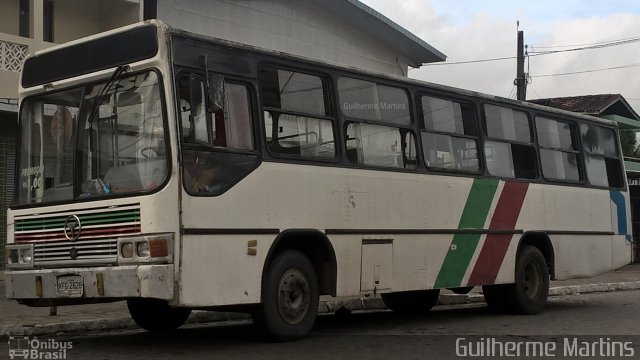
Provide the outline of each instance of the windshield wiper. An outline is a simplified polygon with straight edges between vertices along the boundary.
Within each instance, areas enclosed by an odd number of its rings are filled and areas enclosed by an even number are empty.
[[[129,65],[119,65],[115,70],[100,92],[96,97],[92,108],[87,121],[90,125],[89,125],[92,130],[93,121],[95,117],[99,111],[100,105],[103,101],[107,94],[108,90],[122,74],[129,70]]]

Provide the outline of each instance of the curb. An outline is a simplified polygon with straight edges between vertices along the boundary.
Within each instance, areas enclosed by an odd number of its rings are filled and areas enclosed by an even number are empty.
[[[29,325],[0,326],[0,339],[10,336],[34,336],[51,335],[61,333],[81,333],[103,331],[140,329],[129,316],[120,318],[110,318],[64,322],[42,325]],[[579,295],[580,294],[619,291],[640,289],[640,281],[608,283],[552,287],[549,291],[549,296]],[[319,310],[320,314],[334,313],[343,307],[349,310],[382,310],[387,309],[381,298],[363,298],[341,301],[325,301],[320,303]],[[186,324],[202,324],[227,321],[250,319],[248,314],[220,312],[194,311],[188,320]],[[484,295],[477,293],[463,295],[453,294],[441,294],[437,305],[458,305],[484,302]]]
[[[605,283],[581,285],[563,286],[551,288],[549,292],[550,296],[572,295],[576,294],[587,293],[606,292],[628,290],[635,290],[640,289],[640,281],[632,281],[630,282]]]

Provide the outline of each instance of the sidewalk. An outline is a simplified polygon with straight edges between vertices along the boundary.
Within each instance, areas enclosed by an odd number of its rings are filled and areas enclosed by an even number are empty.
[[[130,318],[124,301],[102,304],[58,307],[56,316],[49,316],[50,308],[32,308],[20,305],[15,301],[6,300],[3,274],[0,271],[0,338],[12,335],[24,335],[37,336],[64,332],[79,333],[123,329],[133,329],[138,328]],[[593,278],[551,282],[550,296],[611,291],[640,289],[640,263],[629,265],[615,271],[603,274]],[[363,299],[341,302],[332,299],[321,302],[320,313],[333,312],[343,306],[349,309],[356,310],[385,309],[380,299]],[[205,323],[247,318],[245,314],[195,311],[187,323]],[[482,302],[483,298],[479,288],[467,295],[457,295],[444,290],[440,298],[440,305],[451,305]]]

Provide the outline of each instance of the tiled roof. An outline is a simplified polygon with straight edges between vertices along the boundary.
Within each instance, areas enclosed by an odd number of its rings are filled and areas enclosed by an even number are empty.
[[[569,111],[590,114],[599,114],[618,100],[623,100],[623,97],[619,94],[602,94],[600,95],[591,95],[568,97],[551,98],[545,99],[527,100],[530,102],[542,105]]]

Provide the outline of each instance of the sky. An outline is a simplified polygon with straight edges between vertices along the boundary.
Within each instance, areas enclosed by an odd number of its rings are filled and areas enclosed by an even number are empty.
[[[512,0],[360,0],[413,33],[447,56],[446,63],[506,57],[515,57],[517,49],[517,21],[524,34],[524,41],[530,54],[525,67],[531,77],[527,90],[527,99],[598,94],[622,94],[636,111],[640,114],[640,0],[540,0],[534,1]],[[409,77],[500,96],[515,98],[516,59],[467,64],[427,65],[409,72]],[[535,56],[535,52],[570,49],[587,45],[637,37],[638,41],[616,46]],[[591,71],[586,73],[566,75],[556,74]],[[613,67],[623,67],[619,69],[600,70]]]

